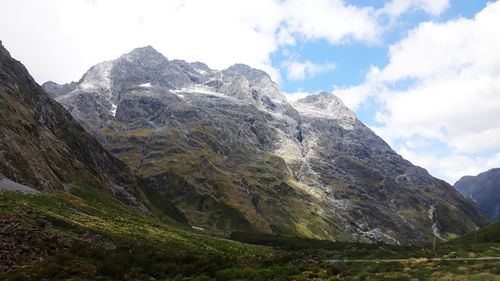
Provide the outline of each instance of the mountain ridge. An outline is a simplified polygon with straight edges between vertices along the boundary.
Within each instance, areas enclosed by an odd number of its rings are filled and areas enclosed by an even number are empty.
[[[61,137],[65,132],[65,127],[74,127],[76,133],[80,133],[83,137],[87,136],[82,127],[77,123],[73,119],[65,109],[58,104],[52,101],[35,82],[24,67],[17,61],[11,58],[9,52],[0,44],[0,50],[2,73],[0,84],[2,88],[2,107],[6,110],[2,110],[2,132],[4,136],[3,140],[14,140],[17,136],[7,134],[9,129],[14,129],[14,122],[8,122],[10,117],[20,118],[18,120],[25,129],[31,129],[30,133],[35,137],[34,141],[39,141],[44,137],[43,132],[37,133],[35,129],[39,126],[53,134],[57,137]],[[20,175],[16,176],[21,168],[20,166],[10,165],[5,162],[2,170],[5,175],[16,179],[25,180],[32,185],[41,189],[46,187],[59,189],[63,188],[58,177],[62,177],[62,175],[54,175],[49,179],[42,179],[29,182],[28,177],[24,178]],[[113,168],[113,157],[109,154],[96,142],[92,143],[92,137],[88,136],[87,141],[96,146],[96,150],[104,154],[104,157],[110,159],[107,165],[103,165],[102,168]],[[13,113],[19,112],[25,116],[7,115],[9,111]],[[11,153],[15,153],[16,147],[11,147]],[[28,120],[30,123],[24,124],[24,118]],[[8,147],[10,143],[4,142],[2,143]],[[14,104],[17,104],[17,110],[14,110]],[[126,165],[119,168],[126,169]],[[10,154],[6,150],[4,153]],[[99,170],[94,167],[94,171]],[[115,163],[121,163],[119,160]],[[25,141],[29,140],[28,136]],[[37,110],[29,110],[33,108]]]
[[[454,185],[455,188],[463,194],[473,199],[480,207],[483,211],[496,221],[500,220],[500,168],[494,168],[474,176],[465,176],[459,179]]]
[[[165,198],[171,198],[192,224],[216,231],[231,232],[236,230],[295,235],[325,239],[403,244],[430,241],[438,228],[442,237],[468,232],[489,222],[473,203],[455,191],[450,185],[429,175],[424,169],[414,166],[396,153],[367,127],[334,95],[327,93],[312,95],[292,103],[288,102],[276,83],[264,72],[239,64],[220,71],[178,60],[169,60],[150,47],[136,49],[100,68],[100,73],[87,82],[87,72],[79,83],[64,86],[44,85],[45,89],[71,112],[104,146],[130,166],[136,174],[144,178]],[[72,91],[61,94],[63,86]]]
[[[78,123],[64,107],[55,101],[36,83],[27,70],[20,62],[12,58],[0,41],[0,151],[1,159],[0,165],[0,190],[14,190],[35,194],[56,190],[66,192],[74,188],[95,188],[104,194],[108,193],[125,204],[142,212],[158,212],[158,207],[150,203],[145,192],[151,192],[144,184],[143,180],[135,176],[127,165],[109,152],[90,134]],[[161,208],[165,214],[175,220],[186,222],[169,201],[164,201]]]

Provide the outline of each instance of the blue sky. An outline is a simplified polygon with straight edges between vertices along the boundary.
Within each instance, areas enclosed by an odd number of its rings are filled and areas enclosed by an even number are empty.
[[[39,83],[51,80],[62,83],[78,80],[91,66],[103,61],[113,59],[138,47],[151,45],[170,59],[205,62],[214,69],[223,69],[235,63],[244,63],[266,71],[277,81],[291,100],[321,91],[331,92],[339,97],[371,128],[405,158],[427,169],[430,173],[451,183],[466,175],[472,175],[500,165],[500,51],[500,2],[477,0],[280,0],[171,0],[167,1],[155,0],[4,0],[2,4],[2,16],[0,20],[0,39],[15,57],[22,61]]]
[[[302,90],[307,92],[330,91],[334,86],[345,87],[356,85],[363,82],[364,78],[371,66],[382,68],[388,63],[388,47],[405,37],[408,33],[420,23],[425,21],[442,22],[460,17],[473,18],[476,13],[483,9],[489,1],[481,0],[452,0],[442,14],[435,16],[429,15],[419,10],[408,12],[400,18],[396,24],[382,35],[381,42],[373,44],[367,44],[356,41],[352,41],[337,45],[330,44],[324,39],[303,42],[294,46],[283,46],[271,54],[272,65],[285,74],[286,70],[283,64],[287,59],[283,52],[294,54],[301,60],[309,60],[316,64],[333,63],[337,66],[331,70],[303,80],[294,80],[286,79],[286,74],[282,79],[282,89],[287,92],[294,92]],[[361,7],[366,6],[381,8],[386,1],[377,0],[371,1],[346,1],[350,4]],[[371,116],[362,112],[357,112],[363,116],[362,120],[369,124],[373,123]]]
[[[283,75],[281,85],[284,91],[291,93],[296,92],[309,92],[330,91],[336,87],[347,87],[357,85],[362,83],[371,66],[382,68],[388,64],[388,47],[404,38],[410,31],[424,21],[443,22],[461,17],[471,18],[485,7],[488,1],[482,0],[451,0],[447,8],[439,15],[435,16],[427,14],[420,10],[410,11],[400,18],[396,24],[383,34],[380,42],[373,44],[369,44],[353,41],[338,45],[332,45],[323,39],[306,42],[293,46],[283,46],[271,54],[272,65],[283,73],[287,73],[284,64],[291,53],[302,60],[308,60],[317,64],[334,63],[336,67],[304,80],[292,80]],[[372,102],[368,102],[356,110],[357,117],[367,125],[376,125],[375,114],[378,107]],[[386,1],[379,0],[375,1],[347,1],[346,3],[360,7],[369,6],[379,9],[383,7]],[[433,149],[444,151],[443,145],[435,144]]]

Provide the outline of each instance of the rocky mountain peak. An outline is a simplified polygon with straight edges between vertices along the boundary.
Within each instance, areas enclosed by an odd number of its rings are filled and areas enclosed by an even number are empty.
[[[495,220],[500,220],[500,168],[495,168],[482,173],[481,173],[476,176],[464,176],[454,184],[455,188],[463,194],[473,199],[485,213]]]
[[[153,60],[158,60],[163,61],[168,60],[167,58],[151,46],[149,44],[148,46],[142,47],[137,48],[128,53],[121,56],[120,58],[143,63],[146,61]]]
[[[202,70],[200,71],[208,72],[212,71],[206,64],[198,61],[196,62],[190,63],[191,66],[195,68],[199,71]]]
[[[95,89],[110,90],[111,86],[111,82],[110,78],[111,70],[113,66],[113,61],[107,61],[98,64],[90,68],[84,75],[80,81],[80,87],[84,89]]]
[[[323,92],[316,94],[312,95],[308,95],[307,97],[297,100],[294,104],[298,111],[309,117],[324,118],[340,120],[345,126],[343,127],[352,127],[355,123],[357,119],[355,113],[351,110],[342,102],[340,98],[331,93]]]
[[[272,101],[274,102],[285,103],[286,99],[279,87],[266,72],[256,69],[244,64],[235,64],[220,72],[225,78],[228,84],[232,84],[231,88],[231,92],[234,92],[235,88],[234,85],[248,85],[248,87],[243,87],[244,91],[236,89],[238,92],[247,92],[247,95],[259,100],[263,103],[266,104]],[[238,77],[242,77],[249,82],[247,83]],[[235,94],[231,93],[229,94],[233,95]]]
[[[7,49],[4,48],[3,43],[0,39],[0,56],[9,56],[10,58],[10,54]]]
[[[268,74],[265,72],[261,70],[256,69],[244,64],[235,64],[222,71],[223,74],[227,76],[233,76],[240,75],[244,77],[250,82],[255,82],[260,80],[264,78],[269,78],[267,79],[271,80]]]
[[[49,93],[52,98],[56,98],[63,95],[75,90],[78,86],[78,82],[72,82],[67,84],[61,85],[58,84],[52,81],[49,81],[43,84],[43,88]]]
[[[98,64],[90,68],[84,75],[80,81],[80,88],[90,90],[111,91],[113,86],[112,84],[112,80],[116,80],[116,76],[121,76],[125,72],[128,76],[136,74],[135,76],[147,76],[147,72],[157,71],[168,64],[168,59],[151,46],[144,46],[146,47],[137,48],[128,53],[121,56],[117,59],[112,61],[106,61]],[[54,87],[54,85],[46,85],[49,86]]]

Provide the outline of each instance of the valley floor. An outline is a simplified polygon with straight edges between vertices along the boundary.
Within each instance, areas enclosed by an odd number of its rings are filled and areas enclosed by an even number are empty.
[[[87,187],[73,187],[71,193],[55,192],[31,195],[8,192],[0,193],[0,280],[7,280],[500,280],[500,243],[499,226],[495,225],[470,235],[439,245],[434,252],[430,249],[333,242],[255,234],[235,234],[232,238],[246,243],[208,236],[169,219],[141,213],[123,205],[109,196],[103,196],[103,191]],[[491,260],[484,257],[496,257]]]

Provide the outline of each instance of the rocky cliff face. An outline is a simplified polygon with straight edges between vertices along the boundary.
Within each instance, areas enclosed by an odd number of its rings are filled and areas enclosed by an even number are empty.
[[[485,213],[495,220],[500,220],[500,168],[496,168],[482,173],[476,176],[464,176],[454,184],[455,188],[463,194],[473,199]]]
[[[387,144],[359,121],[354,114],[337,97],[323,92],[289,104],[279,88],[266,73],[240,64],[221,71],[212,70],[203,64],[168,59],[150,47],[137,49],[112,61],[101,63],[91,68],[79,82],[64,85],[44,84],[45,89],[62,104],[107,148],[151,184],[160,195],[158,199],[171,198],[192,224],[217,231],[229,232],[239,230],[292,234],[325,239],[393,243],[422,243],[437,235],[444,238],[448,235],[464,233],[488,222],[476,206],[443,181],[433,178],[423,169],[413,165],[394,152]]]
[[[89,185],[108,188],[119,198],[128,204],[141,205],[137,200],[140,193],[136,187],[136,178],[125,164],[104,149],[95,138],[86,132],[60,104],[51,99],[33,79],[21,63],[13,59],[0,42],[0,178],[11,186],[24,184],[40,190],[49,189],[57,189],[62,190],[74,183],[82,186]],[[3,175],[9,179],[3,179]]]

